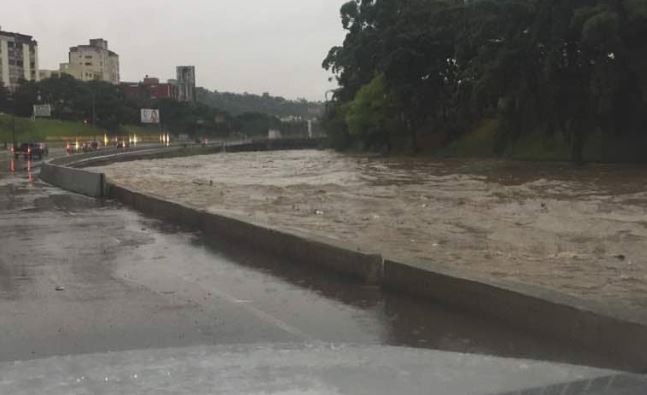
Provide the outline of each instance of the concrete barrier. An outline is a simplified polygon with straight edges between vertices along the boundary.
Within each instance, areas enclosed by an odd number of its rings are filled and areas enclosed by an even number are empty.
[[[92,196],[109,196],[146,214],[201,230],[208,235],[267,252],[300,264],[320,266],[374,284],[380,284],[385,288],[437,301],[488,318],[494,318],[526,332],[576,344],[609,358],[611,365],[638,371],[647,371],[647,317],[633,317],[629,314],[588,304],[581,300],[544,289],[525,285],[499,282],[483,278],[469,277],[427,264],[401,263],[391,259],[383,260],[379,254],[361,251],[354,247],[334,240],[274,228],[228,214],[211,213],[196,207],[133,191],[105,181],[103,175],[45,163],[41,176],[47,181],[66,189]],[[89,159],[83,163],[96,164]],[[100,158],[101,162],[111,158]]]
[[[50,163],[45,163],[41,165],[40,178],[46,182],[64,189],[70,191],[92,197],[96,198],[100,198],[104,196],[104,181],[105,177],[103,173],[98,173],[62,166],[55,165]]]
[[[310,235],[279,230],[228,215],[212,213],[181,203],[173,202],[157,197],[136,192],[120,186],[108,184],[109,196],[144,213],[166,220],[198,229],[211,236],[237,243],[243,243],[248,246],[298,263],[326,268],[361,280],[366,283],[377,284],[381,282],[382,268],[382,259],[380,255],[364,252],[334,240],[324,239]]]
[[[82,153],[53,160],[52,164],[77,168],[106,165],[111,163],[150,159],[167,159],[186,156],[208,155],[225,152],[251,152],[275,150],[315,149],[324,146],[324,139],[312,139],[291,138],[272,140],[266,139],[218,142],[207,144],[177,144],[166,147],[160,146],[146,146],[127,149],[110,149],[86,153]]]
[[[392,260],[385,260],[384,265],[383,285],[386,288],[437,301],[484,317],[495,318],[511,326],[536,334],[575,344],[598,353],[623,366],[639,371],[647,371],[647,326],[639,322],[634,322],[628,317],[614,317],[613,311],[603,310],[599,307],[557,292],[522,284],[497,284],[488,279],[471,279],[445,269],[431,268],[428,263],[417,265],[397,262]]]

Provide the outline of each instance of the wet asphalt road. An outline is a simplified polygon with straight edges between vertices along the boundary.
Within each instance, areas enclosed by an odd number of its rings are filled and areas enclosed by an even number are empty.
[[[566,345],[535,338],[495,323],[476,318],[429,303],[384,292],[377,288],[360,285],[318,270],[260,255],[241,246],[222,245],[216,240],[207,241],[200,234],[149,218],[113,202],[103,202],[62,191],[38,181],[36,163],[32,166],[22,160],[14,162],[0,155],[0,361],[33,359],[48,356],[123,350],[223,344],[331,342],[349,344],[384,344],[568,362],[604,366],[606,360]]]

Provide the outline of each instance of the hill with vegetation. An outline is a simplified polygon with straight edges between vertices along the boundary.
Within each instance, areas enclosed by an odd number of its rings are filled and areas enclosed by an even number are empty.
[[[304,99],[293,100],[289,100],[282,97],[272,96],[267,93],[260,95],[245,93],[244,94],[224,92],[212,91],[202,88],[198,88],[197,93],[197,98],[199,102],[224,111],[234,115],[239,115],[245,113],[262,113],[281,118],[290,117],[299,117],[305,119],[313,119],[318,117],[323,111],[323,103],[317,102],[310,102]]]
[[[131,131],[158,133],[162,130],[175,135],[183,134],[192,137],[223,137],[244,135],[251,136],[267,136],[269,129],[277,129],[288,135],[304,135],[307,131],[307,122],[299,119],[281,120],[277,114],[298,117],[310,108],[312,104],[285,101],[283,113],[277,109],[281,100],[274,98],[266,99],[276,105],[263,107],[239,107],[240,113],[230,113],[212,105],[180,102],[171,99],[127,98],[118,86],[99,81],[81,82],[66,74],[36,82],[23,80],[15,91],[10,92],[0,86],[0,113],[12,114],[20,118],[16,125],[19,134],[40,139],[47,137],[83,135],[107,134],[111,136],[121,136]],[[146,128],[140,126],[140,112],[142,108],[159,109],[162,124]],[[52,120],[29,121],[35,104],[49,103],[52,108]],[[5,117],[0,122],[0,138],[8,138],[7,134],[13,127]]]

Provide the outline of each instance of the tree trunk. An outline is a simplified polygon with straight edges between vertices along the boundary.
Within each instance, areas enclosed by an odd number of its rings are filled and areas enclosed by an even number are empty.
[[[416,154],[419,150],[418,143],[417,139],[416,128],[414,128],[411,122],[407,122],[407,127],[409,131],[411,138],[411,143],[412,151]]]
[[[584,162],[583,156],[584,144],[584,134],[580,131],[575,131],[573,135],[572,141],[571,160],[577,165],[582,165]]]

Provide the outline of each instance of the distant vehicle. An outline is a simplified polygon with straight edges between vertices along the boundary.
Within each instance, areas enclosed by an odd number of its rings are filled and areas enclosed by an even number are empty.
[[[129,144],[125,142],[119,142],[116,144],[116,148],[119,149],[125,149],[129,148]]]
[[[30,159],[34,158],[41,159],[48,154],[48,149],[45,144],[37,143],[23,143],[19,146],[14,145],[11,150],[15,158],[17,158],[22,155],[26,159]]]
[[[94,141],[92,142],[88,142],[84,143],[81,147],[81,150],[84,152],[90,152],[98,150],[99,146],[98,142]]]
[[[47,156],[49,154],[48,145],[45,143],[38,143],[42,152],[44,156]]]
[[[75,144],[69,143],[66,146],[66,152],[69,154],[73,154],[77,152],[77,149]]]

